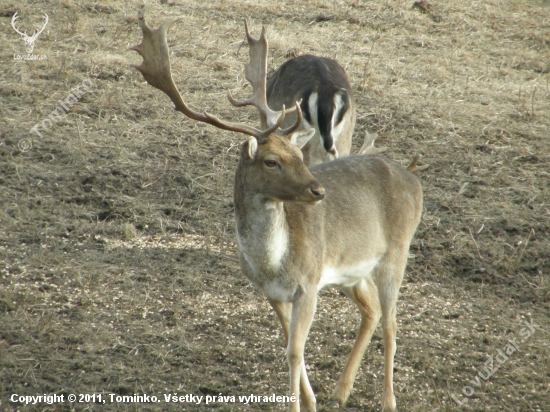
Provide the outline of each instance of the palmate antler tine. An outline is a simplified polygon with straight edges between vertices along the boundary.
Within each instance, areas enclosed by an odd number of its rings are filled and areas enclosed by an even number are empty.
[[[268,106],[266,93],[267,73],[267,65],[268,43],[265,32],[265,28],[263,25],[260,36],[257,40],[251,36],[246,19],[244,20],[246,36],[249,46],[249,62],[245,64],[245,77],[253,87],[252,95],[249,99],[238,101],[233,98],[228,91],[228,98],[232,105],[239,107],[250,105],[255,106],[266,119],[268,125],[275,123],[275,119],[280,117],[281,112],[273,110]],[[292,113],[296,108],[288,109],[286,113]]]
[[[262,131],[250,126],[246,125],[222,121],[214,116],[205,112],[201,113],[191,110],[184,102],[172,78],[168,45],[166,39],[167,32],[172,24],[182,19],[182,17],[175,17],[167,19],[159,28],[155,30],[151,29],[145,20],[145,9],[141,8],[138,13],[138,21],[143,34],[143,39],[141,44],[131,47],[130,49],[138,52],[143,58],[143,62],[139,65],[132,65],[141,72],[147,83],[165,93],[171,99],[175,106],[175,110],[179,111],[188,117],[194,120],[207,123],[222,129],[246,134],[261,139],[264,135]]]
[[[245,64],[245,76],[252,86],[253,89],[252,96],[248,99],[241,101],[237,101],[228,93],[229,100],[234,106],[239,107],[247,105],[253,105],[261,112],[265,114],[268,118],[279,117],[279,114],[271,110],[267,104],[266,91],[267,59],[268,43],[265,34],[265,27],[262,27],[261,36],[257,39],[251,37],[246,18],[244,21],[246,34],[249,46],[249,62]]]

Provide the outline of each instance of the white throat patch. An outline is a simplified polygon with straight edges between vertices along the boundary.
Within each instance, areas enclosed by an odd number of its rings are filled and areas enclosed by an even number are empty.
[[[248,263],[256,275],[265,270],[276,271],[280,268],[281,262],[288,250],[289,235],[287,230],[284,212],[280,211],[276,202],[268,201],[258,209],[250,212],[248,216],[252,221],[249,227],[252,227],[251,232],[245,235],[240,233],[237,224],[237,237],[238,245]]]

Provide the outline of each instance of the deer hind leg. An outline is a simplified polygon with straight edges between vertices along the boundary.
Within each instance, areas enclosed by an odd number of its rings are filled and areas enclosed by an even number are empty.
[[[396,351],[396,334],[397,330],[396,315],[396,304],[400,285],[403,278],[407,258],[406,254],[396,259],[390,264],[382,265],[377,274],[376,281],[379,293],[379,297],[382,313],[382,321],[384,344],[384,389],[382,403],[382,408],[383,412],[396,412],[396,402],[393,387],[394,356]]]
[[[356,375],[365,351],[380,319],[381,312],[377,289],[371,280],[363,280],[352,287],[341,288],[346,295],[355,302],[361,313],[361,322],[355,343],[342,373],[331,395],[330,400],[337,402],[342,407],[347,400],[351,392]]]
[[[302,363],[300,378],[300,395],[301,409],[305,411],[310,410],[314,411],[316,406],[315,396],[307,376],[307,372],[303,361]],[[286,344],[288,347],[288,342],[290,323],[292,307],[292,303],[288,302],[281,302],[269,300],[269,302],[275,311],[282,326]]]

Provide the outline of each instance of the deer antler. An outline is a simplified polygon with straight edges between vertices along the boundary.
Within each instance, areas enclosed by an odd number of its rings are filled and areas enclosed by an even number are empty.
[[[252,86],[253,89],[252,96],[248,99],[241,101],[236,101],[228,91],[228,99],[234,106],[239,107],[247,105],[255,106],[264,117],[268,126],[274,124],[282,112],[272,110],[268,105],[266,95],[268,42],[265,33],[265,28],[263,25],[260,37],[256,40],[251,36],[246,19],[244,20],[246,35],[248,41],[250,61],[245,66],[245,76]],[[294,111],[294,107],[292,110],[288,110],[287,113]]]
[[[143,58],[143,62],[139,65],[131,65],[141,72],[146,81],[152,86],[164,92],[171,99],[175,106],[175,110],[179,111],[191,119],[210,124],[221,129],[243,133],[254,137],[259,140],[263,140],[278,128],[284,120],[285,112],[284,108],[279,118],[274,125],[263,131],[247,125],[225,122],[206,112],[201,113],[191,110],[184,102],[172,78],[168,45],[166,39],[167,31],[172,24],[182,19],[184,17],[175,17],[167,19],[158,29],[152,30],[145,20],[145,8],[141,8],[138,13],[138,21],[143,33],[143,39],[141,44],[129,48],[138,52]],[[298,127],[302,119],[299,115],[298,123]]]
[[[32,38],[35,39],[40,35],[45,28],[49,20],[49,18],[47,14],[45,12],[44,17],[44,23],[41,29],[40,28],[37,32],[33,33]]]
[[[417,163],[419,159],[420,161],[420,155],[416,155],[410,164],[407,166],[407,170],[412,173],[414,173],[418,171],[422,171],[428,168],[429,166],[430,165],[426,165],[418,166]]]
[[[11,24],[15,31],[22,36],[27,37],[29,36],[26,34],[26,30],[25,32],[18,31],[20,30],[15,26],[15,23],[18,17],[18,11],[16,11],[12,18]]]
[[[365,131],[364,138],[364,142],[358,154],[363,155],[373,155],[381,153],[386,151],[388,147],[382,147],[378,148],[374,146],[375,139],[379,136],[377,133],[370,134],[366,129]]]
[[[18,17],[16,11],[12,18],[11,24],[15,31],[22,36],[26,44],[26,49],[29,54],[33,51],[34,47],[34,43],[37,38],[40,34],[45,28],[47,24],[49,19],[48,15],[44,12],[44,23],[42,27],[37,31],[36,29],[33,33],[32,36],[28,36],[26,31],[22,32],[16,27],[15,23]]]
[[[36,39],[42,32],[45,28],[49,20],[48,14],[44,13],[44,23],[42,27],[37,31],[35,30],[31,36],[28,36],[26,31],[24,32],[19,31],[19,30],[15,25],[15,23],[18,17],[18,11],[16,11],[13,16],[11,22],[12,26],[16,32],[27,39],[29,39],[36,40]]]

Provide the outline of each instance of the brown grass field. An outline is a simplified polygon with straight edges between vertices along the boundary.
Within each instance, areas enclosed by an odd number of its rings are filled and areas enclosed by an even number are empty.
[[[288,374],[282,331],[267,301],[241,274],[235,251],[232,191],[233,175],[243,137],[188,120],[174,110],[167,96],[147,85],[132,65],[141,62],[138,54],[126,49],[142,40],[136,17],[139,1],[3,0],[0,7],[0,410],[45,411],[286,410],[287,403],[239,404],[238,395],[288,395]],[[266,25],[270,42],[269,69],[273,70],[290,57],[308,53],[336,58],[346,68],[354,89],[358,115],[353,151],[359,150],[364,130],[379,133],[378,145],[389,147],[385,155],[405,165],[418,153],[430,168],[419,174],[424,190],[424,213],[414,241],[398,305],[398,336],[394,383],[399,411],[550,411],[550,2],[546,0],[432,0],[414,5],[412,0],[270,2],[234,0],[199,2],[164,0],[149,3],[148,20],[155,28],[168,16],[186,16],[168,32],[175,80],[190,106],[230,120],[259,124],[255,110],[231,108],[225,96],[228,89],[239,99],[250,93],[242,71],[248,55],[242,20],[247,16],[254,36]],[[319,411],[332,410],[327,401],[352,346],[359,321],[359,311],[334,288],[322,292],[305,353]],[[382,339],[379,327],[368,349],[346,411],[379,411],[382,392]],[[55,394],[102,394],[105,404],[90,402],[27,405],[10,401],[10,396]],[[19,10],[21,29],[39,28],[44,11],[50,20],[32,52],[45,60],[21,61],[13,56],[25,53],[25,42],[11,27],[11,18]],[[84,82],[90,89],[40,137],[29,129],[44,122],[58,103]],[[236,402],[186,403],[164,403],[164,394],[236,397]],[[110,402],[110,395],[158,395],[160,403]],[[500,367],[487,380],[475,381],[492,356]],[[503,361],[500,352],[513,339],[518,349]],[[538,325],[527,338],[525,321]]]

